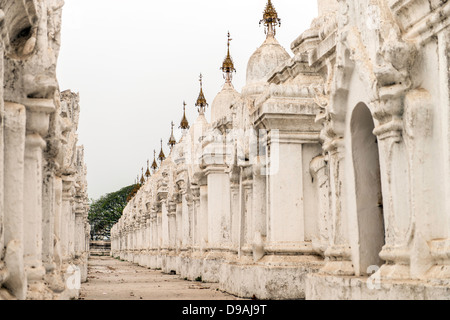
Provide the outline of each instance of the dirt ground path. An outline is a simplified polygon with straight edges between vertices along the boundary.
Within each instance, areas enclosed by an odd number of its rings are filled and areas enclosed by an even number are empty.
[[[179,275],[168,275],[161,272],[147,269],[128,262],[121,261],[110,257],[103,257],[95,256],[90,258],[88,266],[88,282],[81,285],[80,300],[238,300],[238,298],[222,292],[218,289],[218,284],[205,283],[188,281],[181,279]]]

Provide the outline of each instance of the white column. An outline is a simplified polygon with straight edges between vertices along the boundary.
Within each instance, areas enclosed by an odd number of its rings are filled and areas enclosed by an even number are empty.
[[[71,259],[70,252],[69,240],[70,226],[70,221],[73,214],[72,211],[72,201],[73,185],[74,181],[72,177],[67,176],[63,176],[62,180],[63,184],[62,205],[61,215],[60,219],[61,223],[61,248],[62,258],[64,262],[66,262]]]
[[[207,177],[208,203],[208,237],[211,248],[219,248],[230,244],[231,237],[230,228],[231,224],[230,211],[230,184],[229,175],[224,172],[224,166],[209,166],[205,173]]]
[[[26,138],[25,149],[25,168],[24,175],[26,183],[24,186],[24,254],[26,270],[29,281],[40,281],[46,273],[42,261],[42,187],[43,149],[46,144],[39,134],[28,134]]]
[[[343,139],[337,137],[330,145],[328,150],[330,178],[329,182],[330,194],[330,223],[332,227],[330,231],[330,243],[324,255],[328,258],[325,265],[320,271],[326,273],[344,275],[354,275],[354,268],[351,259],[351,254],[348,233],[348,219],[347,214],[344,210],[345,206],[345,194],[343,189],[345,172],[345,148]]]
[[[200,236],[199,238],[200,232],[199,222],[200,216],[200,187],[194,187],[196,188],[192,188],[193,198],[193,222],[192,220],[193,228],[192,226],[193,232],[192,236],[193,238],[193,247],[195,248],[199,248],[200,242]]]
[[[172,250],[176,249],[176,236],[177,238],[176,229],[176,204],[171,202],[169,204],[168,216],[169,232],[169,248]]]
[[[160,250],[162,246],[162,212],[158,212],[157,214],[156,221],[156,225],[157,243],[157,248]]]
[[[143,239],[142,216],[142,212],[140,212],[140,214],[138,222],[138,229],[137,238],[138,236],[137,245],[137,249],[140,251],[141,251],[142,249]]]
[[[151,223],[151,215],[149,214],[146,221],[146,235],[147,233],[146,240],[146,249],[148,250],[152,248],[152,240]]]
[[[168,248],[169,242],[169,222],[167,206],[165,199],[161,204],[162,209],[162,213],[161,218],[162,219],[161,224],[162,247],[166,249]]]
[[[25,107],[21,105],[5,102],[4,133],[4,182],[7,187],[4,191],[4,240],[6,245],[13,240],[23,241],[23,199],[24,177],[25,127],[26,116],[25,111]]]
[[[208,228],[209,224],[208,217],[208,185],[201,185],[200,188],[200,217],[198,221],[199,225],[199,238],[201,249],[206,249],[209,245],[209,235]]]
[[[151,220],[152,238],[152,249],[154,250],[158,249],[158,232],[157,217],[157,213],[153,211]]]
[[[142,250],[146,250],[147,248],[147,219],[146,214],[144,214],[141,220],[141,248]]]
[[[26,270],[29,281],[42,282],[45,274],[45,270],[42,259],[42,244],[43,192],[43,151],[46,146],[46,142],[41,138],[48,134],[50,117],[50,114],[55,112],[54,100],[48,99],[29,99],[25,101],[26,111],[26,127],[24,177],[26,183],[24,186],[24,257]]]
[[[61,177],[56,177],[54,182],[55,190],[55,205],[54,228],[54,237],[57,239],[53,239],[56,243],[55,252],[55,256],[54,258],[57,265],[61,265],[62,261],[61,243],[62,229],[62,208],[63,186],[63,182]]]
[[[70,257],[73,258],[75,255],[75,215],[74,200],[72,197],[71,202],[71,207],[69,219],[69,241],[68,248]]]
[[[190,239],[190,215],[188,203],[186,197],[186,192],[183,192],[181,196],[182,200],[182,206],[181,204],[182,212],[182,244],[183,248],[187,249],[190,245],[191,244]]]
[[[55,179],[56,164],[53,159],[47,159],[44,169],[43,194],[43,205],[42,230],[43,242],[42,246],[43,262],[47,273],[52,272],[56,267],[54,260],[54,237],[56,200],[55,187]]]
[[[23,105],[5,102],[4,133],[4,173],[4,184],[8,187],[4,189],[4,242],[7,249],[5,258],[5,262],[10,275],[4,284],[17,298],[22,300],[26,298],[27,281],[24,269],[23,257],[24,233],[24,208],[23,204],[24,190],[24,163],[25,141],[26,111]],[[15,247],[14,251],[7,250],[10,246]]]
[[[235,249],[239,248],[240,244],[240,226],[241,228],[240,195],[239,193],[240,189],[239,184],[235,183],[230,186],[230,198],[231,204],[230,202],[231,218],[231,230],[232,228],[231,241],[232,245]]]
[[[317,222],[318,234],[313,240],[313,245],[314,249],[324,254],[329,245],[329,241],[331,226],[329,222],[330,218],[329,217],[329,178],[327,172],[327,164],[325,156],[318,156],[311,161],[310,167],[311,175],[314,180],[314,187],[316,191],[316,196],[317,202],[316,206],[317,210]]]
[[[270,197],[269,215],[270,227],[269,240],[272,245],[278,245],[284,243],[302,242],[304,239],[304,222],[303,201],[302,197],[303,193],[302,158],[302,144],[294,141],[278,140],[272,137],[270,145],[270,150],[271,154],[270,161],[269,189]]]
[[[242,244],[246,249],[250,249],[250,247],[253,241],[254,235],[254,224],[252,212],[253,194],[252,190],[253,184],[251,180],[249,181],[243,181],[243,195],[244,215],[243,220],[245,228],[245,231]]]
[[[183,229],[182,224],[183,218],[182,207],[182,203],[180,202],[176,204],[176,245],[178,250],[182,249],[183,245]],[[181,194],[180,197],[181,199]]]
[[[84,222],[83,224],[84,219],[83,214],[84,216],[84,210],[83,212],[82,208],[77,208],[76,212],[75,213],[75,241],[74,246],[75,256],[77,257],[81,257],[83,253],[83,248],[84,228]]]
[[[268,199],[266,183],[266,176],[265,174],[266,170],[261,162],[261,158],[257,157],[255,160],[253,176],[253,185],[252,189],[253,195],[252,207],[253,223],[254,232],[253,237],[253,241],[254,249],[260,251],[257,257],[258,259],[263,252],[261,246],[263,245],[262,241],[267,237],[267,205]],[[258,246],[259,248],[254,247]]]
[[[186,198],[188,211],[189,227],[188,245],[190,249],[192,249],[194,245],[195,226],[194,221],[195,210],[193,198],[190,194]]]

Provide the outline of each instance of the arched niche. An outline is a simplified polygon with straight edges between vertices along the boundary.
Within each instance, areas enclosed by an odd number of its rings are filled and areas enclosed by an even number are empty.
[[[373,266],[380,267],[383,263],[379,255],[385,243],[385,233],[381,182],[379,153],[377,137],[373,134],[374,126],[372,115],[368,107],[364,103],[360,103],[355,108],[352,114],[350,126],[352,146],[351,150],[354,172],[355,194],[356,210],[358,230],[357,234],[358,238],[358,261],[360,274],[370,274]]]

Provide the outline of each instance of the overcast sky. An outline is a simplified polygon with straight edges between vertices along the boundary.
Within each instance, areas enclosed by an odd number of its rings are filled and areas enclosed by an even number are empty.
[[[63,12],[62,43],[57,72],[61,90],[70,89],[81,94],[81,111],[79,129],[79,144],[85,145],[85,158],[88,168],[89,197],[94,199],[133,183],[148,159],[152,162],[154,148],[159,154],[160,138],[164,139],[164,151],[168,154],[167,142],[170,135],[171,121],[176,124],[175,137],[181,137],[178,128],[182,115],[183,99],[187,104],[187,116],[190,123],[195,121],[198,114],[194,105],[199,93],[199,73],[204,75],[204,93],[210,105],[224,83],[220,67],[226,55],[227,31],[232,35],[231,52],[237,71],[232,82],[239,93],[245,84],[247,62],[251,55],[265,41],[264,28],[259,26],[267,0],[160,0],[66,0]],[[310,26],[312,19],[317,16],[317,5],[315,0],[272,0],[282,22],[277,32],[277,40],[292,55],[290,43]],[[210,109],[206,117],[210,120]]]

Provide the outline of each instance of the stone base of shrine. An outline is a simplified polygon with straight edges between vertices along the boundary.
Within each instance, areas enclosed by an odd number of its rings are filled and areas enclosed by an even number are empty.
[[[262,300],[284,300],[305,299],[305,284],[307,275],[318,272],[323,265],[322,259],[314,256],[273,256],[264,256],[260,261],[254,263],[252,257],[244,257],[232,263],[225,263],[222,267],[222,275],[220,283],[221,290],[234,295],[245,298],[256,298]]]
[[[327,275],[317,273],[308,275],[306,282],[306,299],[309,300],[450,300],[450,281],[446,280],[442,281],[412,280],[385,280],[374,277],[360,277]]]
[[[267,255],[255,263],[251,255],[238,256],[235,251],[213,251],[205,252],[188,250],[179,252],[167,250],[167,251],[138,253],[134,252],[123,253],[119,255],[120,259],[132,262],[151,269],[160,270],[164,273],[175,273],[186,280],[219,283],[221,291],[244,298],[255,298],[263,300],[270,300],[303,299],[307,298],[306,287],[307,275],[317,273],[323,266],[323,259],[313,255]]]

